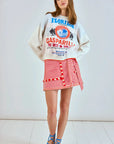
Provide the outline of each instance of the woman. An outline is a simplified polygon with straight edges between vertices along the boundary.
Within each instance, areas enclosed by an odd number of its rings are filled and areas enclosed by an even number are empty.
[[[45,16],[40,23],[29,41],[29,45],[33,48],[34,51],[41,60],[44,61],[45,69],[43,83],[43,89],[45,92],[45,96],[48,110],[47,117],[50,134],[49,135],[47,144],[59,144],[62,142],[62,138],[64,133],[68,118],[70,101],[73,87],[74,86],[80,85],[82,91],[83,89],[83,81],[81,77],[78,61],[89,51],[90,47],[90,41],[84,29],[77,19],[77,17],[74,9],[73,0],[54,0],[56,11],[52,12],[47,12]],[[58,124],[57,139],[56,136],[56,132],[57,120],[56,116],[57,110],[57,100],[58,92],[59,88],[61,90],[60,113],[60,115]]]

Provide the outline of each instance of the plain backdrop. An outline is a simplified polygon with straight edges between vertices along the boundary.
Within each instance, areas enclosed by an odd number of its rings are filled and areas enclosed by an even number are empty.
[[[45,93],[43,89],[44,63],[37,57],[29,46],[27,42],[33,32],[36,28],[42,17],[47,11],[55,11],[54,0],[28,0],[30,1],[1,0],[0,3],[0,119],[47,119],[47,107],[45,97]],[[79,63],[81,73],[84,84],[84,89],[82,92],[79,85],[74,87],[73,88],[70,105],[69,116],[68,120],[107,120],[114,121],[114,26],[114,1],[112,0],[105,1],[101,0],[75,0],[74,3],[75,10],[77,15],[80,22],[83,26],[87,33],[90,39],[91,43],[91,47],[89,53],[83,57],[83,58]],[[58,95],[58,108],[57,117],[59,116],[60,110],[59,106],[60,98],[60,89]]]

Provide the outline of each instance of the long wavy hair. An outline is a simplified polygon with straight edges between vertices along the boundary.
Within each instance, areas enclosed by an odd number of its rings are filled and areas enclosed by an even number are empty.
[[[69,23],[74,25],[75,23],[76,25],[77,17],[77,16],[75,12],[73,0],[68,0],[68,5],[66,9],[66,16],[68,17],[68,21]],[[52,16],[55,17],[60,15],[61,14],[61,10],[58,6],[56,0],[54,0],[54,2],[56,10],[52,12],[46,12],[46,14],[51,13]]]

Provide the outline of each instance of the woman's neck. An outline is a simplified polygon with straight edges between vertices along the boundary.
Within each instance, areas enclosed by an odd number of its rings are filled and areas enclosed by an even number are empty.
[[[66,10],[64,9],[61,10],[61,15],[64,16],[66,16]]]

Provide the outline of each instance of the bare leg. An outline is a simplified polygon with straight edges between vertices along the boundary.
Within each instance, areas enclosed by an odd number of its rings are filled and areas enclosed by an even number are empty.
[[[63,134],[67,123],[69,110],[70,100],[71,99],[72,87],[64,89],[61,89],[61,94],[60,109],[60,115],[58,125],[57,138],[62,139]]]
[[[57,121],[56,115],[57,111],[57,102],[58,90],[49,90],[45,91],[45,94],[48,111],[47,109],[47,117],[49,130],[51,135],[54,135],[56,131]],[[51,139],[50,144],[52,144],[52,140]]]

